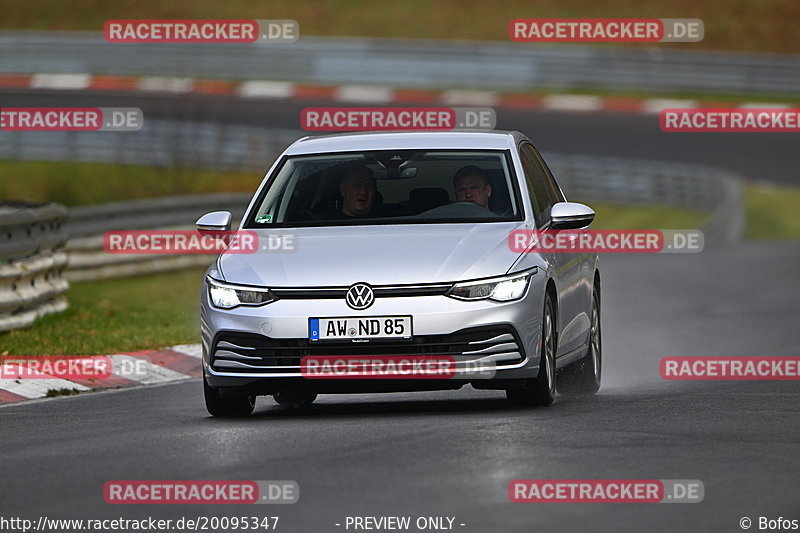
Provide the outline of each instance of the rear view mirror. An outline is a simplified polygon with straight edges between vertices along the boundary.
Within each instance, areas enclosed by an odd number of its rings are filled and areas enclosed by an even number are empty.
[[[216,211],[204,215],[196,221],[197,230],[202,231],[230,231],[232,217],[231,213],[227,211]]]
[[[588,226],[595,219],[595,212],[589,207],[580,203],[566,202],[560,202],[553,205],[550,215],[551,229],[576,229]]]
[[[376,179],[379,180],[406,179],[416,177],[417,173],[417,167],[396,168],[390,167],[385,169],[381,168],[377,169],[374,173]]]

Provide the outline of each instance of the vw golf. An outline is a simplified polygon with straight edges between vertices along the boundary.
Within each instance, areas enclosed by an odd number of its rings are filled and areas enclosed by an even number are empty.
[[[205,403],[214,416],[245,416],[252,412],[258,395],[272,395],[280,405],[298,407],[310,404],[320,394],[458,389],[468,384],[477,389],[504,390],[510,403],[521,406],[550,406],[556,393],[589,395],[599,390],[601,374],[600,275],[597,254],[543,252],[532,249],[521,252],[508,244],[515,230],[557,230],[586,228],[595,216],[586,205],[568,202],[540,154],[528,138],[517,132],[487,131],[337,134],[299,139],[276,160],[248,206],[237,229],[256,235],[258,242],[273,240],[294,243],[291,250],[258,249],[255,253],[223,253],[207,271],[201,289],[201,325]],[[452,361],[448,375],[339,376],[335,379],[314,379],[303,365],[315,358],[360,358],[372,361]],[[231,230],[229,212],[213,212],[197,220],[198,230],[211,233]]]

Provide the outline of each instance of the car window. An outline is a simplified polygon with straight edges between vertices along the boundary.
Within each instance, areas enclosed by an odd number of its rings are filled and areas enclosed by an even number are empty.
[[[522,143],[520,146],[520,157],[525,175],[525,179],[528,191],[534,208],[534,212],[536,223],[540,227],[549,221],[551,207],[556,201],[547,187],[545,173],[540,165],[533,148],[529,143]]]
[[[256,207],[248,216],[244,227],[341,225],[346,224],[485,222],[520,220],[521,214],[515,180],[510,168],[510,155],[507,151],[442,150],[386,150],[297,156],[286,158],[256,202]]]
[[[555,203],[566,201],[565,197],[552,174],[548,166],[539,152],[539,151],[533,148],[534,153],[537,161],[544,172],[545,185],[552,202]]]

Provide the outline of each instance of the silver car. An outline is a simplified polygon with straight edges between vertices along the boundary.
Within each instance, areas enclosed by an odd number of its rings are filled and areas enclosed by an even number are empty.
[[[510,403],[522,406],[548,406],[558,393],[588,395],[599,390],[601,373],[600,280],[598,257],[593,253],[557,253],[514,249],[509,237],[520,230],[556,230],[586,228],[595,216],[585,205],[568,202],[532,141],[517,132],[487,131],[340,134],[299,139],[275,161],[250,203],[237,229],[257,238],[256,253],[223,253],[207,272],[201,289],[201,321],[205,399],[208,411],[214,416],[244,416],[252,413],[257,395],[272,395],[281,406],[308,406],[319,394],[459,389],[468,384],[477,389],[504,390]],[[321,380],[307,372],[314,357],[394,361],[398,358],[452,360],[447,374],[332,374]],[[198,230],[211,233],[231,230],[231,213],[214,211],[197,220]]]

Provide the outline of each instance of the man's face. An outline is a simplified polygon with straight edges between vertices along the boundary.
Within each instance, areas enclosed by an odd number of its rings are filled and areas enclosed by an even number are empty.
[[[374,177],[364,174],[353,174],[345,176],[340,186],[340,192],[344,200],[342,212],[349,216],[363,216],[369,213],[372,207],[375,196],[376,188],[376,181]]]
[[[461,201],[472,202],[482,206],[488,208],[488,202],[492,191],[490,185],[484,183],[483,179],[479,176],[473,175],[468,175],[457,178],[454,183],[456,201]]]

